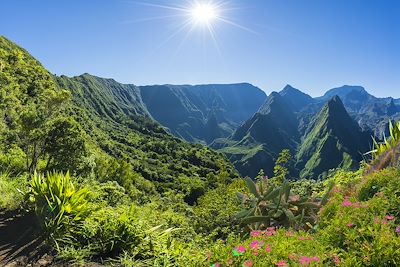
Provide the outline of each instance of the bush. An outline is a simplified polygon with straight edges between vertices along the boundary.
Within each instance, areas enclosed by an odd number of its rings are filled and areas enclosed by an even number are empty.
[[[122,252],[127,251],[134,253],[140,253],[143,257],[146,249],[142,249],[140,246],[145,240],[146,235],[145,232],[144,227],[134,214],[134,208],[125,207],[116,209],[112,208],[104,208],[94,212],[84,223],[81,233],[82,233],[78,238],[81,244],[90,248],[92,252],[93,256],[104,258],[109,257],[114,257],[120,255]]]
[[[400,262],[400,238],[396,231],[399,217],[398,216],[399,199],[397,194],[399,187],[398,170],[388,169],[364,178],[360,185],[359,190],[349,195],[345,196],[339,191],[336,195],[324,208],[320,215],[319,234],[326,246],[339,248],[342,252],[344,266],[388,266],[397,266]]]
[[[248,192],[244,182],[241,180],[235,180],[231,185],[221,185],[215,189],[209,191],[203,196],[199,198],[198,205],[194,207],[195,222],[194,224],[197,233],[209,234],[219,238],[225,238],[234,231],[239,231],[233,226],[238,223],[235,216],[240,210],[240,204],[236,197],[236,192],[246,193]]]
[[[65,174],[53,172],[46,175],[35,174],[32,178],[29,189],[26,195],[29,200],[31,207],[35,212],[43,229],[46,236],[54,241],[64,237],[62,236],[69,232],[71,233],[77,230],[82,222],[90,212],[89,206],[87,200],[89,192],[86,188],[76,190],[68,172]]]
[[[5,210],[9,211],[14,210],[21,207],[24,199],[22,191],[26,190],[27,184],[26,176],[12,177],[11,178],[8,174],[4,173],[0,175],[0,210]]]

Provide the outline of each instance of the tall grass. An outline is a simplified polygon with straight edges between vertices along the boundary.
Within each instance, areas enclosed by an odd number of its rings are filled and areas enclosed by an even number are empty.
[[[7,173],[0,173],[0,210],[7,211],[18,209],[22,205],[23,201],[23,194],[20,192],[26,189],[27,181],[25,176],[12,177]]]

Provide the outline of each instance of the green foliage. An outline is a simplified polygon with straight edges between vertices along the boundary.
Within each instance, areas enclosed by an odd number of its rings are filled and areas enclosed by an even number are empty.
[[[291,159],[291,155],[289,150],[288,149],[284,149],[279,154],[278,158],[275,163],[274,170],[274,178],[278,185],[279,184],[283,184],[284,181],[288,179],[289,170],[288,169],[288,163],[289,163]]]
[[[292,227],[296,229],[312,228],[316,221],[317,217],[317,213],[322,206],[326,202],[330,189],[323,198],[319,199],[312,198],[309,196],[301,197],[292,193],[290,183],[286,181],[280,187],[270,183],[268,179],[263,179],[256,184],[249,178],[245,178],[247,186],[252,195],[250,196],[239,193],[237,194],[245,209],[236,215],[241,219],[241,223],[248,226],[251,229],[264,229],[273,226],[277,226]]]
[[[393,204],[396,205],[395,210],[398,210],[398,197],[393,195],[387,196],[383,194],[376,194],[370,199],[363,201],[357,195],[364,196],[364,188],[353,196],[344,196],[338,192],[323,210],[320,217],[320,229],[319,233],[326,246],[340,249],[344,258],[343,263],[344,266],[397,266],[400,262],[400,253],[398,249],[400,245],[400,236],[395,232],[398,222],[398,213],[393,216]],[[398,170],[391,174],[389,173],[394,171],[387,170],[381,175],[389,175],[392,181],[398,186]],[[373,178],[366,178],[371,180],[379,179],[377,176]]]
[[[384,138],[384,142],[382,143],[378,143],[375,138],[373,138],[373,142],[374,146],[373,150],[369,152],[373,157],[373,159],[376,159],[381,155],[392,149],[398,145],[400,141],[400,122],[396,122],[393,126],[393,124],[391,120],[389,120],[389,128],[390,138],[388,139]]]
[[[26,196],[37,216],[45,234],[54,241],[66,234],[70,232],[76,231],[76,229],[88,215],[90,213],[90,209],[87,200],[89,192],[86,188],[76,189],[72,181],[68,172],[65,174],[52,172],[45,175],[35,174],[32,178],[29,189]]]
[[[49,126],[49,129],[46,135],[44,145],[44,150],[47,156],[46,170],[52,170],[63,171],[65,172],[69,170],[80,171],[80,166],[84,158],[87,154],[87,149],[85,144],[86,140],[83,132],[77,122],[71,118],[60,117],[52,121]]]
[[[0,176],[0,210],[11,211],[22,207],[24,198],[22,192],[26,190],[27,184],[26,176],[13,177],[6,173],[1,173]]]
[[[375,197],[380,197],[386,199],[385,206],[388,212],[388,213],[393,215],[400,219],[400,170],[393,168],[390,168],[377,172],[365,178],[360,184],[358,190],[358,198],[362,201],[367,201]]]
[[[373,142],[374,146],[372,151],[368,152],[367,155],[372,153],[372,161],[368,164],[366,169],[366,173],[371,173],[377,170],[381,170],[388,167],[400,167],[400,122],[398,122],[393,125],[391,121],[389,121],[389,126],[390,138],[388,139],[384,138],[384,143],[378,143],[373,137]]]
[[[101,209],[88,218],[83,225],[82,234],[80,242],[85,245],[90,246],[93,256],[114,257],[125,251],[132,251],[145,248],[137,248],[141,243],[145,241],[145,234],[144,227],[128,207],[122,211],[122,207],[116,210],[112,208]],[[142,255],[146,253],[145,251],[136,251]]]
[[[0,171],[3,172],[9,173],[11,175],[18,175],[22,173],[26,170],[25,154],[22,150],[21,148],[14,144],[3,148],[2,152],[0,148]]]
[[[234,231],[238,231],[240,229],[234,229],[233,225],[237,224],[237,220],[235,216],[240,210],[239,203],[235,196],[237,192],[245,193],[248,192],[242,180],[236,180],[229,185],[221,185],[215,189],[209,191],[198,200],[198,204],[194,208],[194,225],[196,232],[206,234],[220,238],[225,238]]]

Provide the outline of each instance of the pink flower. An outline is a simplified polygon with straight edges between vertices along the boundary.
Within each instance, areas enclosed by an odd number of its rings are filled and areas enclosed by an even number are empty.
[[[313,262],[320,263],[320,261],[319,257],[315,256],[310,258],[310,257],[303,256],[299,258],[299,261],[300,265],[304,266],[308,266],[309,265]]]
[[[251,261],[245,261],[243,264],[243,266],[248,267],[252,267],[253,266],[253,262]]]
[[[391,215],[388,215],[384,218],[387,220],[394,220],[395,218],[395,217]]]
[[[311,259],[305,256],[303,256],[299,258],[299,261],[300,265],[304,266],[308,266],[311,262]]]
[[[276,233],[274,232],[270,232],[268,231],[263,233],[265,234],[263,235],[268,236],[272,236]]]
[[[335,255],[333,257],[333,262],[334,262],[336,266],[340,265],[341,262],[339,256]]]
[[[245,253],[246,250],[244,246],[240,245],[237,249],[236,247],[236,251],[241,254],[244,253]]]
[[[288,263],[287,265],[286,261],[280,261],[274,265],[282,267],[288,267]]]
[[[288,231],[285,233],[286,237],[293,237],[294,235],[294,233],[290,231]]]
[[[377,217],[375,217],[374,220],[374,224],[379,224],[380,223],[380,219]]]
[[[396,228],[395,232],[398,234],[400,234],[400,226]]]
[[[352,223],[348,223],[346,226],[349,228],[353,228],[354,226],[354,224]]]
[[[260,231],[251,231],[250,236],[253,237],[257,237],[261,236],[262,232]]]
[[[270,253],[272,251],[270,246],[268,246],[270,245],[266,246],[265,251],[266,253]]]
[[[254,251],[253,254],[254,256],[258,256],[259,254],[259,252],[258,251]]]
[[[220,267],[220,264],[218,263],[214,263],[214,264],[210,266],[212,267]]]
[[[257,241],[253,241],[252,243],[251,241],[250,248],[254,250],[258,250],[259,248],[259,242]]]
[[[342,202],[342,206],[345,207],[349,207],[353,206],[353,203],[350,201],[349,201],[348,197],[345,197],[344,201]]]

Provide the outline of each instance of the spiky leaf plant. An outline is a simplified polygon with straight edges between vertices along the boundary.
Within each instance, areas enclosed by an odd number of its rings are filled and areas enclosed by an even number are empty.
[[[380,143],[377,142],[375,138],[373,138],[373,149],[369,152],[365,155],[371,155],[372,159],[368,166],[367,165],[366,174],[392,166],[397,166],[399,162],[400,154],[400,121],[393,124],[390,120],[389,122],[389,129],[390,137],[388,138],[384,137],[384,141]]]
[[[248,226],[251,230],[267,228],[271,226],[284,227],[291,227],[297,229],[312,229],[316,221],[318,211],[326,202],[333,185],[328,190],[324,197],[318,199],[309,196],[301,197],[292,193],[290,184],[287,180],[280,186],[276,186],[267,179],[263,179],[256,184],[256,183],[247,177],[245,181],[252,195],[246,195],[238,193],[238,197],[242,204],[245,208],[237,214],[237,218],[240,219],[242,224]]]
[[[68,172],[65,174],[53,172],[43,175],[35,173],[31,181],[29,191],[26,193],[32,208],[35,212],[42,228],[47,237],[53,240],[55,240],[62,235],[74,231],[79,224],[87,217],[90,212],[90,209],[87,200],[89,192],[86,188],[76,189]]]

